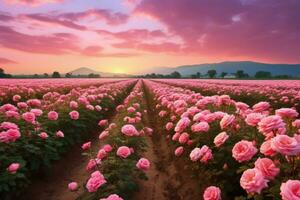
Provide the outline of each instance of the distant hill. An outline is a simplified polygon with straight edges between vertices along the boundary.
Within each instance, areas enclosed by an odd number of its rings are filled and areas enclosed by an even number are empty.
[[[102,77],[126,77],[130,76],[126,74],[114,73],[109,73],[96,71],[86,67],[82,67],[77,69],[76,69],[72,71],[68,72],[69,73],[76,76],[81,75],[86,75],[84,76],[91,74],[98,74]]]
[[[221,72],[234,73],[238,70],[243,70],[246,74],[247,72],[250,76],[254,76],[257,71],[267,71],[272,73],[272,75],[287,75],[295,77],[300,77],[300,64],[271,64],[255,62],[247,61],[237,61],[235,62],[231,62],[209,63],[205,64],[187,65],[179,66],[174,68],[160,67],[154,69],[153,72],[154,73],[168,74],[174,71],[180,72],[183,76],[187,76],[199,72],[202,74],[206,74],[208,70],[215,69],[219,75]]]

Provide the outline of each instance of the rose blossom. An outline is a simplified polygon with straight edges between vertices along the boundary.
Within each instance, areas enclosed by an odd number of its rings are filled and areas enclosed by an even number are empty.
[[[192,132],[208,132],[209,128],[210,128],[208,123],[206,122],[198,122],[200,123],[193,124],[191,128]]]
[[[21,137],[21,134],[18,129],[9,129],[9,130],[1,132],[0,133],[0,142],[7,143],[11,142],[15,142],[17,139]]]
[[[78,190],[78,183],[76,182],[72,182],[68,184],[68,188],[70,191],[74,191]]]
[[[189,134],[185,132],[181,134],[178,139],[179,143],[182,144],[186,143],[189,139]]]
[[[48,114],[48,119],[52,121],[56,121],[58,118],[58,113],[54,111],[50,111]]]
[[[40,132],[42,133],[38,134],[39,137],[43,139],[45,139],[49,137],[47,133],[45,132]]]
[[[258,158],[255,163],[255,168],[259,170],[260,170],[264,177],[269,180],[273,180],[276,175],[280,172],[280,170],[271,159],[267,158]]]
[[[260,113],[251,113],[247,115],[245,121],[248,125],[253,126],[257,126],[257,125],[261,120],[261,118],[262,120],[264,116]]]
[[[284,155],[296,155],[300,153],[300,145],[298,141],[294,138],[287,135],[277,135],[277,136],[271,139],[271,148],[275,151],[280,153]]]
[[[96,192],[102,185],[106,183],[106,181],[104,177],[100,172],[101,171],[96,171],[92,173],[91,176],[86,185],[86,187],[88,191],[88,192],[93,193],[91,192]]]
[[[213,186],[209,186],[211,187],[207,187],[204,192],[203,197],[204,200],[221,200],[221,192],[220,188]]]
[[[255,168],[251,169],[249,169],[243,172],[243,173],[240,179],[240,183],[241,187],[247,191],[247,193],[260,193],[262,189],[266,188],[268,185],[267,186],[268,181],[269,180],[265,179],[261,171]]]
[[[60,138],[64,138],[64,133],[61,131],[57,131],[56,134],[56,136]]]
[[[281,116],[281,117],[292,118],[296,118],[299,114],[296,110],[289,108],[280,108],[282,109],[277,109],[275,112],[275,114]]]
[[[298,180],[289,180],[286,182],[281,184],[280,191],[281,191],[280,194],[282,196],[282,200],[300,200],[300,181]]]
[[[79,118],[79,112],[78,112],[74,110],[75,111],[71,111],[69,114],[71,119],[76,120],[80,119]]]
[[[127,158],[131,153],[131,151],[129,147],[125,146],[120,146],[122,147],[119,147],[117,151],[117,155],[122,158]]]
[[[137,161],[136,167],[142,170],[148,170],[150,168],[150,164],[149,160],[145,158],[140,158],[142,159],[139,159],[138,163]]]
[[[18,163],[12,163],[12,165],[11,163],[7,169],[8,172],[12,174],[15,174],[20,167],[20,164]]]
[[[99,200],[122,200],[124,199],[120,197],[116,194],[113,194],[111,195],[106,198],[102,198]]]
[[[221,119],[220,124],[221,129],[224,129],[228,127],[234,123],[235,121],[235,116],[233,115],[229,115],[227,114]]]
[[[190,159],[195,162],[196,161],[200,159],[201,155],[200,148],[197,148],[197,147],[193,149],[190,154]]]
[[[277,152],[273,150],[271,146],[271,140],[266,140],[268,141],[263,142],[260,148],[260,151],[263,155],[268,156],[274,156],[276,153]]]
[[[91,145],[91,142],[87,142],[85,143],[80,147],[84,150],[86,150],[90,149]]]
[[[218,147],[220,147],[223,143],[227,142],[226,141],[229,137],[226,132],[222,132],[218,134],[214,139],[214,144]]]
[[[257,148],[255,147],[254,146],[252,142],[244,140],[241,140],[241,141],[235,144],[232,150],[232,156],[239,162],[247,161],[251,160],[253,156],[257,153]]]
[[[175,130],[175,132],[179,132],[179,133],[183,132],[184,129],[188,127],[190,123],[190,119],[186,117],[184,117],[180,119],[176,125]]]
[[[177,147],[174,153],[175,153],[175,156],[181,156],[184,150],[185,149],[181,146],[179,147]]]
[[[121,131],[124,135],[129,136],[138,136],[139,134],[139,133],[133,125],[127,124],[128,125],[124,125],[121,129]]]
[[[34,113],[30,112],[25,112],[27,113],[23,113],[22,116],[22,117],[26,122],[33,123],[35,122],[35,118],[36,118]]]

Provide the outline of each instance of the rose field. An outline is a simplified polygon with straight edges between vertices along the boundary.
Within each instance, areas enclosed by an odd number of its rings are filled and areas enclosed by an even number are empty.
[[[245,200],[249,199],[260,200],[300,200],[300,80],[267,80],[173,79],[62,79],[0,79],[0,200],[129,200],[194,200],[198,199],[211,200]]]

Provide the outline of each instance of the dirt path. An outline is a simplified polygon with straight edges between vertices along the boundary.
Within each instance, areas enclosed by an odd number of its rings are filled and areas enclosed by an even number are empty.
[[[189,200],[200,199],[202,198],[197,187],[197,182],[191,178],[191,173],[186,167],[185,161],[180,161],[175,157],[173,152],[175,148],[170,145],[170,141],[167,141],[163,126],[154,110],[155,106],[152,98],[146,89],[144,84],[144,90],[146,98],[146,102],[148,109],[148,117],[147,117],[149,125],[154,131],[152,137],[147,139],[148,148],[145,154],[145,157],[152,161],[152,165],[151,170],[147,171],[148,180],[141,182],[141,191],[135,196],[134,200],[141,200],[139,199],[148,200],[184,200]]]

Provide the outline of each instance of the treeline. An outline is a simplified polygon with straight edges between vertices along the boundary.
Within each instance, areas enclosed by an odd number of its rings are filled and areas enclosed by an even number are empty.
[[[0,70],[0,78],[100,78],[102,77],[98,74],[93,74],[93,73],[86,75],[72,75],[71,73],[67,73],[63,75],[62,75],[57,71],[56,71],[49,75],[48,73],[41,74],[25,75],[15,75],[13,76],[9,74],[5,74],[3,69],[1,67]]]
[[[270,73],[272,72],[264,71],[260,71],[256,72],[254,76],[252,77],[247,73],[246,73],[242,70],[237,70],[236,73],[231,73],[223,72],[219,74],[218,74],[216,70],[208,70],[206,74],[202,74],[198,72],[189,76],[185,76],[183,77],[179,72],[175,71],[170,74],[165,75],[153,73],[139,76],[136,76],[136,78],[143,78],[160,79],[171,78],[169,79],[187,78],[197,79],[204,78],[212,78],[210,79],[217,78],[238,79],[254,79],[252,78],[259,79],[288,79],[293,78],[293,77],[286,75],[278,75],[274,76]]]

